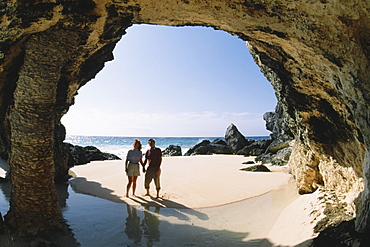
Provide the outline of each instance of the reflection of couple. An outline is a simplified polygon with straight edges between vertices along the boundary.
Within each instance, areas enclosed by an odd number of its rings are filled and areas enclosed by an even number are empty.
[[[159,225],[159,218],[154,214],[159,214],[160,207],[156,207],[154,213],[151,212],[149,206],[145,207],[144,214],[144,218],[140,225],[140,218],[137,214],[136,206],[132,206],[132,211],[131,206],[127,205],[128,216],[126,219],[126,227],[124,231],[129,239],[133,240],[135,244],[141,243],[142,233],[147,239],[147,246],[152,246],[154,242],[159,242],[160,238]]]
[[[133,145],[133,149],[128,151],[125,163],[125,170],[128,177],[128,181],[126,193],[126,197],[129,197],[129,191],[132,185],[133,196],[135,196],[136,184],[137,178],[140,174],[139,163],[142,165],[144,174],[146,172],[144,185],[146,190],[146,196],[150,196],[149,190],[151,181],[154,180],[155,185],[157,193],[156,198],[159,198],[160,184],[160,175],[161,171],[160,168],[162,161],[162,154],[161,149],[155,147],[155,142],[153,139],[149,139],[148,142],[150,149],[146,151],[144,163],[142,160],[142,153],[141,148],[142,146],[140,140],[135,139]],[[145,168],[145,166],[148,161],[148,165],[147,170]]]

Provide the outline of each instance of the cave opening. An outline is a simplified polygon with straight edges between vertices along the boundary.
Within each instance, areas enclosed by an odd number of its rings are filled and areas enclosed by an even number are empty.
[[[356,209],[356,232],[368,232],[369,185],[368,110],[367,84],[369,59],[365,45],[366,33],[360,31],[369,29],[368,7],[365,3],[339,4],[335,2],[304,2],[286,7],[284,3],[268,2],[261,4],[250,4],[226,1],[177,1],[173,2],[133,1],[115,1],[109,4],[97,0],[87,7],[73,1],[60,1],[53,3],[27,3],[13,1],[3,5],[4,24],[2,42],[0,75],[3,80],[2,123],[2,153],[9,155],[14,185],[12,189],[12,225],[24,233],[41,232],[50,226],[58,228],[54,191],[50,189],[53,182],[53,164],[57,164],[61,157],[60,118],[67,111],[78,88],[90,80],[111,56],[111,51],[126,28],[134,23],[148,23],[177,26],[186,25],[198,25],[213,26],[237,35],[248,42],[261,60],[261,65],[281,81],[274,85],[280,103],[291,119],[289,123],[294,132],[297,141],[290,167],[300,189],[304,188],[309,193],[315,190],[318,179],[323,177],[325,189],[334,191],[339,194],[348,192],[361,193],[354,206],[351,198],[351,213]],[[317,129],[328,138],[338,135],[336,146],[312,135]],[[333,127],[330,136],[321,127]],[[340,154],[341,160],[332,159],[332,154]],[[49,209],[48,215],[42,209]],[[45,215],[54,220],[45,219]]]
[[[222,137],[229,123],[233,123],[247,136],[266,136],[270,134],[265,127],[265,123],[262,117],[265,112],[274,110],[277,102],[272,85],[268,82],[254,61],[244,41],[226,32],[205,27],[176,27],[152,25],[134,25],[126,30],[127,32],[114,48],[114,60],[105,64],[105,68],[91,81],[79,89],[78,94],[75,98],[75,103],[61,121],[66,127],[67,135],[156,137],[161,136],[171,137],[196,136]]]

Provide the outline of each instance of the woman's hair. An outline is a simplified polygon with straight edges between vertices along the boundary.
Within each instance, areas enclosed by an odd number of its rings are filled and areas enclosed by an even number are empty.
[[[142,145],[139,139],[134,139],[133,147],[135,148],[135,145],[138,144],[138,150],[141,150],[142,146]]]

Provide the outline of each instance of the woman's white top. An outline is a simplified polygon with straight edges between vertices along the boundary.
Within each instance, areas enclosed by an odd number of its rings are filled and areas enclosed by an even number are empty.
[[[127,156],[128,160],[132,163],[139,163],[139,161],[142,156],[142,152],[140,150],[136,149],[132,149],[128,151]]]

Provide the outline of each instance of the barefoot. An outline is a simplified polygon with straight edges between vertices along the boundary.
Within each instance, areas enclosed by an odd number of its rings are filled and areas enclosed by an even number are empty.
[[[147,193],[143,196],[151,196],[149,195],[151,194]]]
[[[127,195],[126,193],[125,197],[129,197],[128,193]]]

